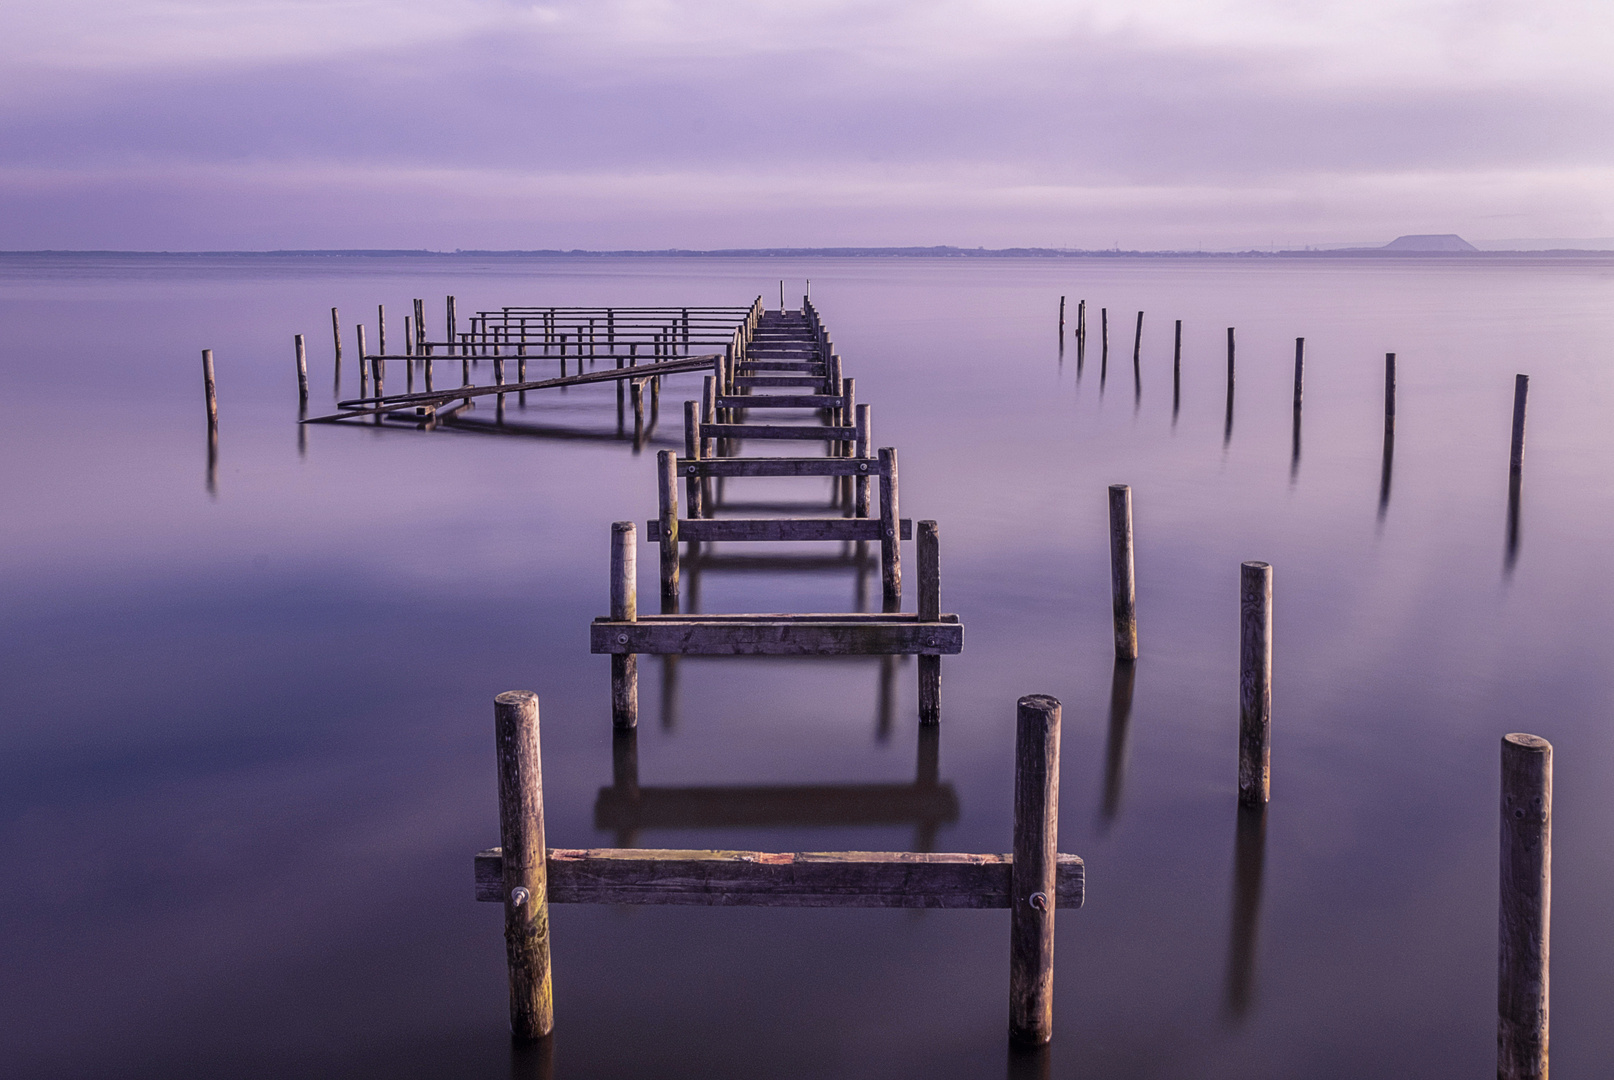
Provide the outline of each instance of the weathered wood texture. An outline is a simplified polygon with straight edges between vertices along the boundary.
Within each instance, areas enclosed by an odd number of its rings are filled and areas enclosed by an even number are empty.
[[[657,453],[659,517],[657,535],[660,547],[660,584],[663,610],[676,611],[679,591],[679,570],[678,561],[679,525],[677,495],[676,456],[672,451],[664,450]]]
[[[1138,657],[1131,492],[1128,485],[1118,484],[1109,486],[1109,514],[1112,581],[1112,598],[1115,652],[1118,659],[1133,660]]]
[[[1503,737],[1501,749],[1500,864],[1497,1063],[1497,1080],[1548,1080],[1552,793],[1552,745],[1531,734],[1513,733]]]
[[[548,855],[549,902],[724,906],[1000,909],[1010,907],[1014,859],[1012,855],[894,852],[831,852],[775,853],[742,851],[654,849],[550,849]],[[1076,855],[1057,855],[1050,863],[1048,894],[1059,907],[1080,908],[1084,899],[1084,864]],[[476,855],[476,899],[496,899],[503,852],[494,848]]]
[[[900,608],[902,595],[901,547],[897,531],[897,524],[900,520],[898,458],[896,449],[887,447],[879,450],[881,476],[879,520],[881,525],[881,561],[883,602],[886,610],[893,611]]]
[[[924,520],[919,523],[917,547],[918,575],[918,619],[922,624],[940,620],[939,536],[936,521]],[[920,724],[939,724],[941,707],[941,656],[921,654],[918,659],[918,686]]]
[[[546,874],[547,867],[539,737],[539,703],[536,694],[513,690],[494,698],[499,788],[501,854],[496,899],[504,903],[512,1033],[519,1039],[541,1038],[551,1033],[553,1022]]]
[[[1522,471],[1525,442],[1526,412],[1529,377],[1524,374],[1516,374],[1510,459],[1510,469],[1514,472]]]
[[[342,358],[342,345],[338,309],[334,306],[331,310],[331,316],[334,350],[334,360],[339,366]]]
[[[1396,413],[1396,396],[1397,366],[1395,353],[1387,353],[1385,361],[1385,414],[1387,425],[1393,424]]]
[[[858,459],[823,457],[705,458],[694,461],[687,457],[678,462],[679,471],[690,476],[721,477],[794,477],[798,476],[837,477],[879,474],[880,459]]]
[[[309,394],[306,352],[305,340],[303,334],[296,334],[294,338],[294,345],[300,404],[306,404]]]
[[[611,566],[611,616],[613,620],[631,622],[637,620],[636,582],[637,578],[636,555],[636,529],[633,522],[615,522],[612,527]],[[637,655],[612,653],[611,661],[612,713],[614,725],[618,728],[632,728],[637,724],[638,705]]]
[[[1239,737],[1239,802],[1255,806],[1267,804],[1270,793],[1271,670],[1272,648],[1272,567],[1265,562],[1251,561],[1242,564],[1240,596],[1241,622],[1240,718]]]
[[[216,384],[214,365],[213,350],[202,350],[202,359],[204,379],[204,389],[207,423],[210,431],[215,431],[218,423]]]
[[[1295,345],[1293,406],[1295,410],[1301,409],[1303,400],[1304,366],[1304,337],[1297,337]]]
[[[830,614],[818,620],[795,616],[744,615],[720,618],[670,615],[641,617],[634,622],[597,620],[591,625],[591,651],[598,653],[639,653],[689,655],[817,655],[906,654],[957,655],[963,648],[963,627],[954,615],[944,615],[935,622],[919,622],[912,616],[893,615],[862,619]]]
[[[867,518],[687,519],[679,521],[678,536],[681,541],[759,541],[876,541],[885,538],[881,520]],[[661,524],[650,520],[647,524],[647,541],[656,542],[661,539]],[[912,539],[912,520],[904,519],[900,524],[901,539]]]
[[[1037,1045],[1051,1040],[1054,938],[1058,867],[1057,834],[1061,706],[1057,699],[1043,695],[1021,697],[1017,706],[1016,763],[1014,802],[1014,847],[1011,866],[1010,993],[1010,1037],[1015,1043]]]

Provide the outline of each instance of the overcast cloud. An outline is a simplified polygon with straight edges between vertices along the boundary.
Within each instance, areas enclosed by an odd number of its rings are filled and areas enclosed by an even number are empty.
[[[536,5],[485,0],[38,1],[9,13],[0,49],[0,248],[604,248],[925,244],[1215,248],[1384,240],[1405,232],[1459,232],[1473,240],[1614,235],[1614,7],[1586,2],[1173,2],[751,2],[664,0]]]

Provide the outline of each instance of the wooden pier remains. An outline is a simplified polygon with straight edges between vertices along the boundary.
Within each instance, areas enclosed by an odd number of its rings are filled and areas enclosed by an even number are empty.
[[[537,694],[515,690],[495,698],[495,731],[498,760],[501,846],[478,853],[474,861],[475,899],[504,905],[512,1034],[523,1041],[544,1038],[554,1030],[549,910],[550,903],[661,904],[719,906],[1010,909],[1012,923],[1010,957],[1010,1036],[1016,1042],[1042,1044],[1051,1037],[1054,910],[1083,905],[1086,871],[1080,857],[1056,852],[1060,708],[1057,700],[1035,694],[1019,701],[1012,853],[1000,854],[897,852],[775,852],[617,848],[558,849],[546,845]]]
[[[591,650],[624,659],[639,655],[918,655],[920,718],[926,724],[940,722],[940,657],[961,652],[964,629],[957,616],[940,612],[939,548],[935,522],[920,522],[920,595],[916,613],[902,613],[901,542],[913,535],[911,522],[899,517],[897,451],[889,447],[870,453],[871,407],[855,403],[855,382],[845,376],[831,339],[810,299],[804,297],[801,312],[767,312],[758,320],[747,350],[726,360],[705,380],[701,402],[685,402],[686,456],[662,450],[657,457],[658,517],[647,523],[646,540],[658,544],[662,613],[628,616],[637,583],[624,575],[631,562],[618,549],[634,542],[634,525],[618,522],[612,529],[612,613],[591,626]],[[879,542],[881,550],[883,612],[716,614],[680,612],[680,546],[717,542],[769,542]],[[827,477],[850,483],[855,492],[851,517],[715,518],[704,490],[711,480],[744,477]],[[637,663],[613,658],[612,717],[618,729],[637,724]],[[748,440],[820,442],[828,453],[818,457],[754,457],[724,453]],[[827,423],[753,422],[748,414],[761,409],[819,413]],[[685,484],[690,512],[679,514],[679,480]],[[810,393],[774,393],[782,388]]]

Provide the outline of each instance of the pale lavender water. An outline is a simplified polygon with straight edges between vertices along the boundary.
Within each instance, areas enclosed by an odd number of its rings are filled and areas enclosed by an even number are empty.
[[[612,775],[606,659],[587,654],[586,622],[605,611],[609,522],[653,516],[652,450],[670,444],[695,379],[668,382],[658,438],[638,454],[620,439],[610,387],[532,399],[523,419],[597,439],[497,439],[443,432],[311,429],[300,452],[290,335],[309,334],[315,406],[332,399],[328,307],[370,324],[381,301],[397,335],[410,298],[457,294],[462,311],[505,304],[737,304],[811,287],[883,444],[901,449],[903,514],[940,521],[945,608],[967,624],[965,654],[945,662],[940,771],[961,807],[939,850],[1007,851],[1015,697],[1050,692],[1065,702],[1060,847],[1088,860],[1089,904],[1059,918],[1052,1075],[1107,1077],[1475,1077],[1492,1068],[1498,739],[1507,730],[1534,731],[1557,746],[1552,1053],[1563,1076],[1594,1076],[1613,1051],[1614,941],[1606,928],[1614,888],[1613,581],[1613,263],[1594,261],[412,259],[7,257],[0,260],[0,308],[13,406],[4,431],[4,707],[0,727],[0,1059],[25,1076],[502,1076],[528,1068],[508,1048],[499,908],[471,901],[471,854],[497,842],[490,697],[512,687],[541,693],[549,838],[556,845],[611,844],[592,807]],[[554,908],[557,1076],[983,1076],[1006,1069],[1007,917],[1002,913],[565,907]],[[642,782],[662,786],[909,782],[918,746],[913,664],[898,665],[882,719],[879,662],[685,661],[670,696],[647,660],[638,751]],[[1274,781],[1265,842],[1238,844],[1234,809],[1238,562],[1275,564]],[[1104,486],[1134,485],[1142,651],[1129,716],[1113,707]],[[852,573],[711,573],[699,582],[705,610],[844,610],[857,596]],[[912,826],[645,830],[639,844],[793,850],[909,848]],[[1506,572],[1507,458],[1514,372],[1533,375],[1519,549]],[[222,434],[215,496],[209,496],[198,349],[217,350]],[[1381,514],[1383,353],[1399,354],[1399,406],[1390,500]],[[1086,366],[1055,341],[1059,295],[1090,304]],[[1309,342],[1302,456],[1292,468],[1291,369],[1295,336]],[[1224,333],[1240,336],[1235,425],[1226,437]],[[1172,418],[1171,319],[1185,320],[1181,412]],[[1136,310],[1146,311],[1140,392],[1131,381],[1131,333]],[[1111,365],[1100,389],[1097,309],[1111,310]],[[803,488],[762,483],[735,498],[782,499]]]

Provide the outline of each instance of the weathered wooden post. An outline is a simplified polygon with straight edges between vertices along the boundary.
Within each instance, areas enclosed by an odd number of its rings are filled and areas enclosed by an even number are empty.
[[[1066,297],[1061,295],[1059,305],[1059,338],[1062,344],[1064,338]]]
[[[1144,312],[1140,310],[1137,314],[1135,333],[1133,362],[1135,374],[1138,372],[1140,366],[1141,336],[1144,319]]]
[[[446,339],[449,343],[449,354],[454,352],[454,343],[457,339],[456,300],[454,296],[446,296]],[[470,351],[468,347],[462,347],[462,353],[468,355]]]
[[[386,355],[386,334],[385,311],[384,305],[378,305],[378,322],[377,326],[378,346],[378,353],[383,356]]]
[[[210,436],[216,435],[218,425],[216,387],[213,353],[211,349],[202,350],[202,359],[204,378],[204,388],[207,422]]]
[[[1387,431],[1393,428],[1396,411],[1396,354],[1387,352],[1385,363],[1385,422]]]
[[[1128,661],[1136,660],[1138,653],[1135,595],[1132,508],[1130,487],[1122,483],[1109,486],[1109,508],[1115,653],[1118,659]]]
[[[1108,343],[1108,329],[1107,308],[1101,308],[1101,372],[1107,369]]]
[[[621,521],[612,524],[610,613],[613,620],[634,622],[637,618],[636,583],[636,527],[633,521]],[[638,700],[637,655],[630,653],[611,653],[611,692],[613,725],[620,729],[635,727],[637,722]]]
[[[687,516],[692,519],[706,517],[702,477],[693,463],[702,459],[701,442],[697,435],[698,429],[697,402],[686,400],[684,404],[685,433],[686,487]]]
[[[1173,368],[1173,418],[1174,424],[1180,408],[1180,380],[1182,341],[1182,320],[1175,320]]]
[[[662,608],[664,613],[676,613],[678,609],[679,581],[678,524],[679,515],[676,480],[676,454],[669,450],[662,450],[657,452],[658,474],[658,501],[660,544],[660,575]]]
[[[1078,301],[1077,314],[1076,338],[1079,354],[1085,349],[1086,327],[1086,320],[1085,316],[1086,308],[1085,299]]]
[[[1263,806],[1269,801],[1271,708],[1272,611],[1272,566],[1265,562],[1247,561],[1241,567],[1241,633],[1239,801],[1246,806]]]
[[[1552,745],[1531,734],[1514,733],[1503,736],[1501,747],[1501,793],[1497,1067],[1497,1080],[1547,1080],[1549,1049],[1549,987],[1551,874]]]
[[[361,398],[369,396],[368,387],[368,382],[370,374],[370,366],[368,358],[365,329],[362,323],[355,327],[359,355],[360,393]]]
[[[902,578],[900,558],[900,511],[898,489],[898,458],[895,448],[885,447],[878,450],[882,480],[880,487],[881,550],[883,606],[886,611],[901,610]]]
[[[413,330],[416,355],[424,354],[430,355],[430,350],[425,346],[426,334],[424,299],[414,299],[412,303],[414,316]]]
[[[334,360],[339,369],[342,356],[342,347],[338,309],[334,306],[331,310],[331,316],[334,345]]]
[[[1298,412],[1302,408],[1303,396],[1304,362],[1304,337],[1297,337],[1295,345],[1294,379],[1293,398],[1293,409]]]
[[[502,899],[504,904],[512,1036],[520,1040],[532,1040],[547,1037],[554,1028],[548,917],[547,866],[539,737],[539,699],[529,691],[508,691],[495,697],[495,712],[502,856]]]
[[[1010,970],[1010,1038],[1018,1044],[1041,1045],[1051,1040],[1061,705],[1057,699],[1042,694],[1019,698],[1017,719],[1011,912]]]
[[[294,341],[300,405],[306,406],[309,395],[305,340],[302,334],[294,335]]]
[[[871,406],[863,404],[856,407],[855,424],[856,437],[853,444],[853,456],[858,459],[869,459],[872,442],[872,431]],[[867,472],[862,472],[855,479],[855,516],[863,518],[869,517],[871,508],[871,478]]]
[[[1230,397],[1234,386],[1235,376],[1235,328],[1227,327],[1227,384]]]
[[[1526,409],[1529,377],[1524,374],[1516,374],[1510,461],[1510,471],[1516,474],[1522,472],[1522,466],[1525,441]]]
[[[937,622],[940,616],[939,545],[937,523],[931,519],[917,522],[916,544],[919,576],[917,614],[919,622]],[[940,719],[941,655],[920,654],[918,658],[918,692],[921,725],[937,725]]]

